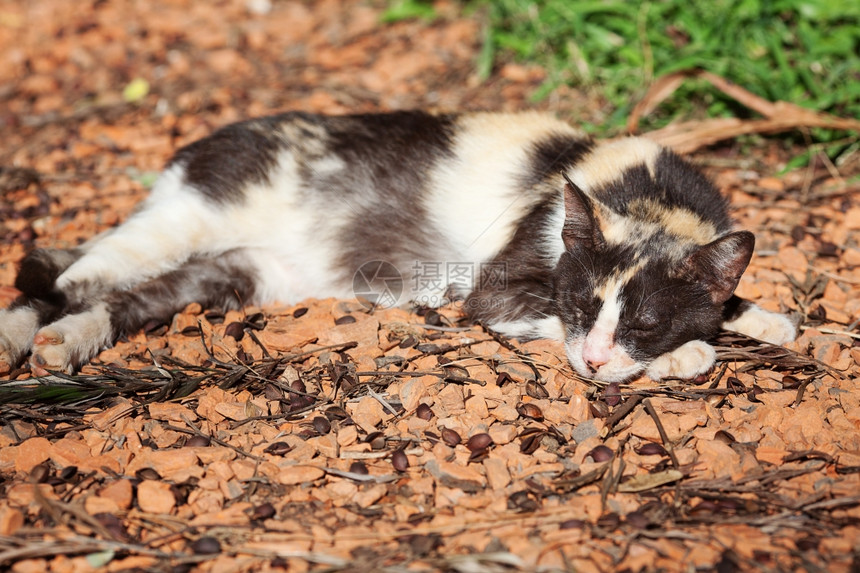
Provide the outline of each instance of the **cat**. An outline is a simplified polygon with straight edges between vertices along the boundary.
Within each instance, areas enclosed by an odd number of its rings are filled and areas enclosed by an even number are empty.
[[[701,173],[670,150],[635,136],[599,144],[565,122],[538,112],[442,114],[404,111],[381,114],[325,116],[293,112],[231,124],[177,152],[140,208],[126,222],[71,250],[37,249],[23,259],[14,285],[23,293],[0,317],[0,368],[7,371],[29,354],[32,372],[73,371],[124,334],[135,332],[152,319],[166,321],[192,301],[221,309],[276,301],[294,303],[309,297],[352,297],[355,272],[367,263],[384,264],[404,278],[402,299],[433,306],[458,297],[470,318],[503,335],[522,339],[551,338],[562,341],[572,368],[582,377],[612,382],[636,377],[693,379],[711,370],[716,352],[706,341],[724,327],[778,345],[794,339],[797,329],[787,317],[763,309],[732,294],[754,251],[753,233],[733,230],[725,199]],[[458,267],[470,272],[421,277],[421,270]]]

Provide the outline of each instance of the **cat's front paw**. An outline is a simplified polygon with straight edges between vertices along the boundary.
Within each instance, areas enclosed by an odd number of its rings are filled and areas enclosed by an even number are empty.
[[[716,352],[710,345],[703,341],[693,340],[668,353],[661,355],[650,364],[646,370],[646,375],[653,380],[660,380],[666,378],[677,378],[686,380],[693,379],[700,375],[707,373],[712,367],[716,358]]]
[[[103,304],[79,314],[69,315],[50,325],[40,328],[34,337],[30,362],[31,371],[38,376],[46,375],[51,371],[73,372],[76,367],[93,357],[110,342],[111,334],[110,319]]]
[[[61,371],[71,374],[74,369],[73,359],[74,349],[73,341],[67,342],[62,330],[50,327],[44,327],[38,331],[33,340],[33,347],[30,359],[30,368],[32,373],[38,376],[48,375],[50,371]]]
[[[797,334],[796,326],[789,318],[784,315],[768,311],[753,305],[734,320],[728,321],[722,325],[724,329],[741,333],[756,339],[776,345],[781,345],[794,340]]]
[[[26,307],[20,307],[13,310],[0,310],[0,374],[5,374],[18,365],[29,350],[31,341],[38,326],[38,314],[33,310]]]

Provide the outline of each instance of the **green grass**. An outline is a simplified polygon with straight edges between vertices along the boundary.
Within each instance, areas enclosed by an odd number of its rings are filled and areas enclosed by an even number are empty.
[[[479,68],[486,75],[498,61],[513,60],[538,64],[546,69],[549,77],[534,97],[540,99],[562,83],[603,96],[610,110],[607,123],[599,128],[605,132],[621,131],[630,112],[655,77],[687,68],[701,68],[722,76],[769,100],[784,100],[817,110],[848,117],[860,116],[860,2],[832,0],[668,0],[651,2],[606,0],[474,0],[469,4],[487,13],[489,24]],[[688,82],[643,123],[643,129],[655,128],[677,118],[732,116],[746,117],[752,114],[704,82]],[[820,132],[817,139],[824,142],[840,135]]]

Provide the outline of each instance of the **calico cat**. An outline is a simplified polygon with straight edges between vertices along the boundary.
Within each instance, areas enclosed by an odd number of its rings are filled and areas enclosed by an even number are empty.
[[[24,294],[0,316],[0,368],[7,370],[29,353],[32,371],[73,370],[125,333],[134,332],[152,319],[165,321],[191,302],[226,308],[252,303],[297,302],[308,297],[351,297],[354,274],[365,263],[378,260],[399,272],[408,287],[402,298],[430,305],[461,297],[471,318],[502,334],[520,338],[548,337],[564,341],[569,362],[581,377],[620,382],[645,372],[651,379],[696,377],[712,368],[716,354],[706,341],[724,327],[779,345],[795,338],[795,326],[784,316],[768,312],[732,294],[753,253],[754,235],[732,230],[725,200],[705,177],[672,152],[645,139],[629,138],[599,145],[564,122],[539,113],[436,115],[420,112],[397,113],[330,117],[293,112],[230,125],[178,151],[139,210],[121,225],[72,250],[37,249],[23,260],[15,285]],[[435,280],[418,280],[416,269],[456,267],[472,269],[471,278],[441,273]]]

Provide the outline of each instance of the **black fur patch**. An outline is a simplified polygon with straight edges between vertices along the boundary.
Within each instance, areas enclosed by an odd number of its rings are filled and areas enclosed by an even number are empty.
[[[357,268],[369,260],[368,253],[373,253],[372,259],[386,260],[394,264],[405,264],[424,259],[438,241],[429,227],[424,196],[427,189],[427,174],[440,159],[453,157],[452,144],[455,116],[445,115],[439,116],[416,111],[374,115],[361,115],[327,119],[325,123],[331,153],[341,158],[349,168],[331,175],[315,176],[311,187],[354,209],[350,220],[340,237],[341,253],[338,267],[345,270],[345,278],[350,279]]]
[[[643,199],[656,201],[669,207],[682,208],[695,213],[704,221],[711,222],[719,233],[728,232],[731,228],[731,221],[728,215],[727,201],[707,178],[679,156],[668,150],[663,150],[657,158],[655,166],[655,175],[653,179],[646,165],[640,165],[628,168],[623,175],[600,189],[594,190],[594,194],[600,202],[619,214],[628,216],[630,203]]]
[[[720,306],[713,303],[707,289],[700,284],[672,276],[672,269],[666,262],[658,260],[645,265],[621,289],[622,310],[616,334],[616,341],[630,352],[633,359],[649,361],[692,340],[707,340],[717,333],[722,322]]]
[[[235,250],[215,256],[201,256],[193,258],[179,268],[137,285],[128,290],[112,292],[105,297],[115,338],[138,330],[151,320],[169,322],[173,315],[192,302],[199,302],[205,307],[238,308],[252,300],[255,294],[256,273],[247,262],[245,251]]]
[[[19,271],[14,283],[16,288],[30,298],[40,299],[50,301],[61,302],[62,294],[57,292],[54,287],[56,279],[73,263],[80,258],[81,252],[75,249],[68,250],[54,249],[36,249],[28,254],[21,262]]]
[[[533,144],[530,150],[530,158],[529,169],[521,179],[521,183],[524,189],[529,189],[546,181],[549,177],[566,171],[569,167],[573,166],[581,160],[583,156],[593,149],[594,145],[592,141],[569,135],[554,135]]]
[[[277,124],[288,116],[274,116],[229,125],[219,129],[209,136],[180,149],[170,163],[184,165],[186,182],[212,200],[224,204],[242,202],[244,188],[249,184],[266,184],[270,182],[270,173],[277,160],[278,151],[284,147],[284,142],[277,137]]]

